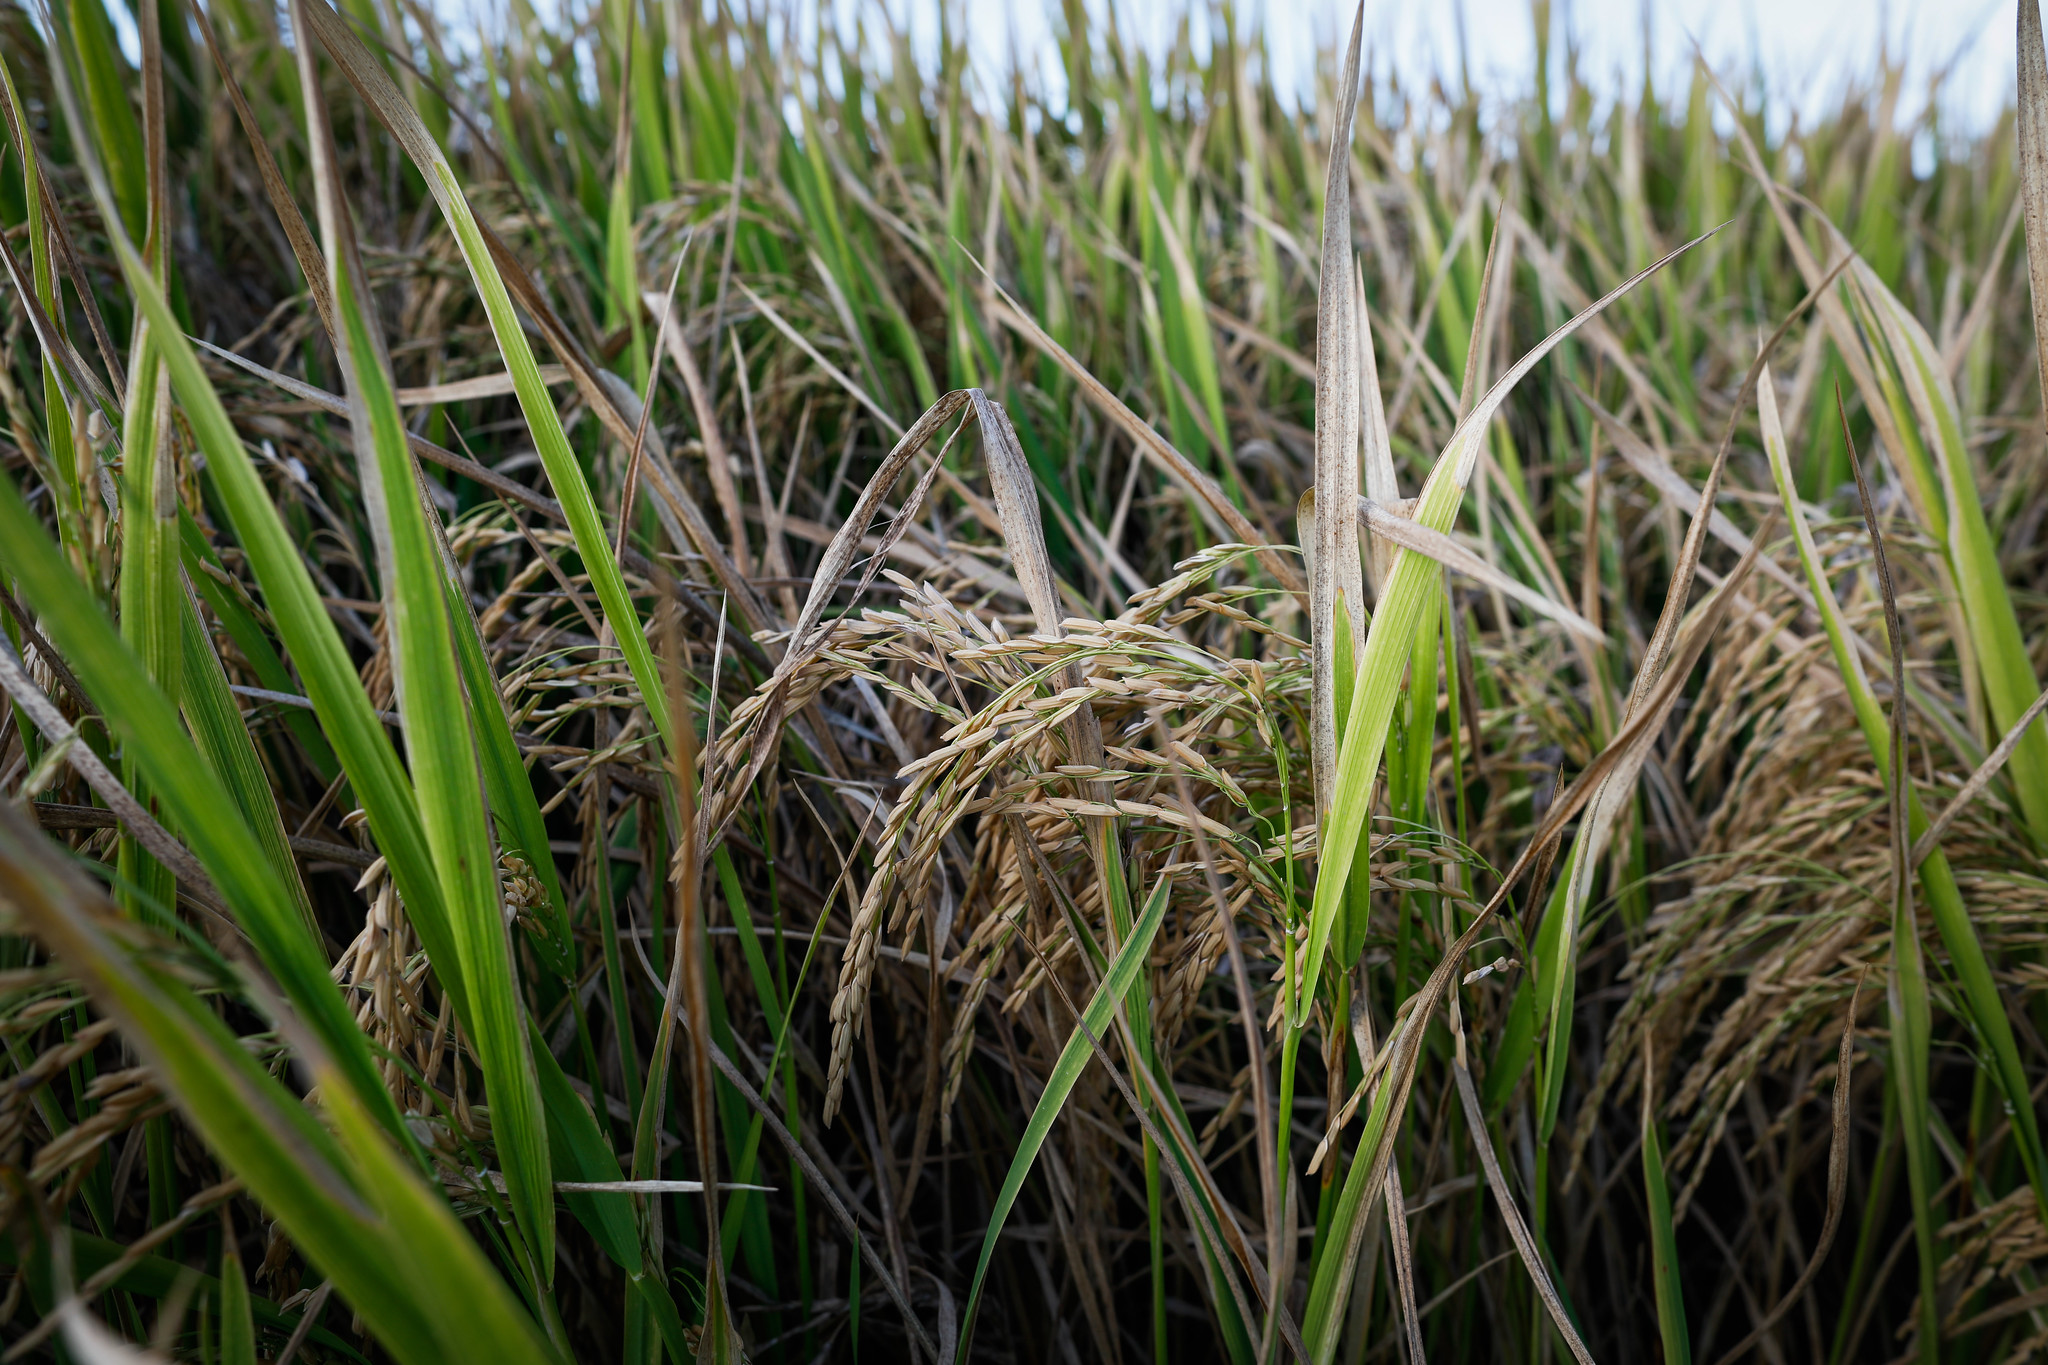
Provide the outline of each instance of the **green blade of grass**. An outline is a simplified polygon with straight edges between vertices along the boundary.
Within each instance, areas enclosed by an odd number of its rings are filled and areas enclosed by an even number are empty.
[[[116,243],[137,300],[156,326],[173,382],[230,517],[326,735],[340,755],[425,946],[444,949],[443,960],[457,961],[444,936],[447,915],[410,785],[314,586],[258,475],[190,347],[174,330],[167,304],[124,243]],[[217,812],[229,807],[199,803],[188,810]]]
[[[1691,1357],[1670,1197],[1666,1179],[1665,1164],[1653,1100],[1653,1078],[1649,1037],[1645,1034],[1643,1098],[1641,1109],[1641,1156],[1646,1207],[1651,1231],[1652,1267],[1655,1303],[1665,1365],[1690,1365]]]
[[[591,1110],[573,1088],[542,1037],[529,1021],[532,1055],[545,1115],[553,1179],[558,1182],[620,1185],[626,1180],[617,1158]],[[690,1359],[677,1306],[658,1268],[648,1265],[641,1246],[641,1232],[629,1202],[622,1192],[561,1191],[563,1202],[591,1234],[602,1251],[626,1272],[628,1283],[645,1304],[674,1360]]]
[[[1853,269],[1854,283],[1866,301],[1934,456],[1946,509],[1947,550],[1994,724],[2000,733],[2014,726],[2041,689],[1984,510],[1962,429],[1959,406],[1945,366],[1930,336],[1869,267],[1859,259]],[[2038,842],[2048,846],[2048,725],[2038,721],[2028,728],[2009,759],[2009,769],[2028,825]]]
[[[1969,656],[1964,666],[1981,679],[1998,728],[2009,728],[2040,691],[1982,509],[1952,387],[1926,333],[1858,251],[1844,292],[1865,323],[1869,346],[1842,298],[1825,293],[1819,303],[1832,340],[1851,372],[1882,442],[1898,461],[1914,508],[1941,547],[1959,599],[1956,648]],[[2048,842],[2048,728],[2035,728],[2021,744],[2028,757],[2015,756],[2014,782],[2036,842]],[[1797,266],[1811,288],[1820,286],[1822,274],[1745,126],[1738,123],[1738,134]],[[1839,227],[1816,212],[1831,247],[1844,254],[1856,251]],[[2023,88],[2033,89],[2026,41],[2020,45]],[[2032,135],[2022,131],[2023,149]]]
[[[1592,877],[1617,825],[1634,807],[1637,782],[1648,754],[1641,750],[1631,753],[1595,791],[1574,838],[1565,873],[1562,898],[1552,903],[1562,922],[1541,936],[1547,956],[1539,955],[1537,980],[1548,993],[1549,1042],[1538,1099],[1537,1131],[1546,1148],[1555,1127],[1568,1058],[1576,983],[1579,926],[1592,892]],[[1686,605],[1714,517],[1714,506],[1734,432],[1732,421],[1717,449],[1667,585],[1664,606],[1645,649],[1623,713],[1624,724],[1635,719],[1663,677],[1683,624]],[[1775,336],[1752,364],[1743,388],[1769,380],[1765,360]],[[1753,543],[1745,563],[1755,559]]]
[[[463,684],[469,695],[487,797],[500,822],[499,839],[504,851],[522,859],[538,878],[547,897],[537,916],[549,932],[538,941],[555,970],[562,971],[568,944],[566,904],[538,808],[485,656],[473,610],[465,599],[443,536],[435,535],[448,580],[447,597]],[[280,220],[331,340],[339,331],[325,257],[291,198],[203,14],[197,17],[262,171],[266,191]],[[291,690],[280,664],[265,672],[274,658],[260,630],[210,575],[197,577],[202,590],[213,588],[209,598],[269,688]],[[286,717],[324,772],[332,772],[332,755],[310,719],[293,710]],[[188,555],[205,544],[187,518]]]
[[[1544,907],[1534,942],[1529,945],[1537,969],[1518,986],[1500,1034],[1482,1092],[1485,1112],[1497,1115],[1518,1085],[1535,1050],[1539,1012],[1546,1007],[1538,1000],[1547,977],[1542,975],[1543,965],[1561,960],[1558,945],[1565,919],[1563,908],[1579,846],[1574,839]]]
[[[59,536],[68,556],[82,571],[85,561],[83,510],[75,465],[72,458],[73,432],[57,357],[46,354],[40,360],[44,406],[44,473],[56,502]],[[0,54],[0,93],[6,101],[7,128],[20,161],[33,290],[42,313],[56,323],[62,312],[57,302],[57,282],[45,212],[41,160],[21,113],[21,100],[6,55]]]
[[[1034,1164],[1037,1155],[1092,1054],[1087,1032],[1099,1036],[1109,1027],[1113,1013],[1129,993],[1148,959],[1153,940],[1164,918],[1171,883],[1162,879],[1104,976],[1054,1066],[1022,1136],[1003,1183],[992,1206],[965,1309],[955,1361],[967,1361],[976,1314],[988,1268],[1007,1216]]]
[[[474,612],[462,595],[462,580],[444,550],[441,568],[457,663],[468,703],[485,794],[494,820],[494,832],[503,854],[519,857],[539,881],[547,903],[532,909],[543,931],[529,939],[550,968],[559,975],[569,970],[573,953],[567,905],[530,775],[524,766],[496,678],[491,669]]]
[[[0,478],[0,539],[7,565],[47,623],[58,647],[86,685],[169,817],[215,881],[266,966],[336,1059],[334,1064],[394,1133],[405,1131],[359,1029],[330,978],[325,953],[307,927],[292,896],[241,819],[233,800],[184,732],[172,703],[151,683],[141,663],[61,557],[11,481]]]
[[[1217,1296],[1214,1306],[1225,1329],[1226,1345],[1235,1360],[1251,1357],[1249,1343],[1240,1351],[1235,1340],[1242,1326],[1256,1321],[1232,1262],[1241,1267],[1267,1309],[1266,1343],[1283,1339],[1299,1359],[1306,1359],[1306,1349],[1283,1304],[1273,1305],[1270,1287],[1225,1202],[1201,1154],[1176,1091],[1162,1081],[1150,1059],[1135,1044],[1127,1023],[1142,1005],[1134,996],[1110,1014],[1114,1025],[1122,1033],[1135,1080],[1148,1094],[1144,1099],[1116,1069],[1101,1036],[1084,1027],[1078,1033],[1101,1060],[1112,1081],[1140,1123],[1152,1156],[1147,1172],[1148,1181],[1157,1184],[1161,1173],[1169,1176],[1196,1236],[1196,1246]],[[1064,989],[1056,986],[1071,1014],[1082,1015]],[[1164,1351],[1163,1338],[1154,1341]],[[1153,1320],[1157,1332],[1157,1304]]]
[[[315,0],[306,7],[309,25],[363,99],[411,157],[437,201],[461,251],[484,306],[538,452],[609,625],[665,747],[675,743],[664,695],[645,633],[603,529],[589,486],[571,449],[505,285],[458,180],[444,153],[381,67],[324,0]]]
[[[607,321],[609,328],[627,327],[629,337],[630,377],[636,391],[645,387],[648,363],[647,344],[640,314],[635,237],[633,223],[633,126],[624,119],[622,104],[619,136],[615,139],[616,162],[606,224],[606,275],[610,288],[607,303]]]
[[[491,1114],[491,1132],[515,1216],[527,1242],[540,1286],[553,1280],[554,1212],[545,1121],[527,1038],[519,981],[502,900],[481,784],[471,705],[503,717],[495,686],[484,696],[466,697],[454,643],[439,547],[430,530],[386,355],[341,184],[312,48],[297,48],[322,237],[337,325],[335,357],[346,382],[355,455],[377,548],[399,708],[424,832],[439,880],[457,957],[439,964],[444,979],[452,967],[464,978],[469,1037],[481,1063]],[[306,4],[297,4],[293,13],[303,22]]]
[[[295,693],[298,687],[258,619],[256,606],[240,589],[240,584],[229,576],[218,555],[189,513],[180,511],[180,552],[187,581],[217,618],[246,666],[253,670],[259,685],[274,692]],[[282,721],[301,747],[322,782],[332,781],[340,766],[314,712],[294,706],[283,710]]]
[[[1427,596],[1440,590],[1438,569],[1427,557],[1404,550],[1399,551],[1373,617],[1359,664],[1352,705],[1341,743],[1334,798],[1319,831],[1319,865],[1300,986],[1289,1013],[1297,1027],[1306,1022],[1323,958],[1345,896],[1387,733]],[[1449,531],[1495,415],[1510,392],[1557,345],[1646,278],[1705,239],[1696,237],[1635,275],[1585,309],[1520,359],[1460,422],[1422,489],[1412,519],[1434,531]]]
[[[1407,1017],[1386,1048],[1389,1075],[1379,1084],[1329,1225],[1330,1249],[1319,1258],[1311,1282],[1302,1332],[1318,1365],[1331,1359],[1343,1331],[1342,1319],[1366,1226],[1365,1213],[1381,1185],[1393,1156],[1393,1138],[1406,1108],[1430,1015],[1449,991],[1456,972],[1525,873],[1546,864],[1567,823],[1578,815],[1617,769],[1635,761],[1668,720],[1682,687],[1757,561],[1754,547],[1701,608],[1690,632],[1676,644],[1670,662],[1637,711],[1565,793],[1555,801],[1485,907],[1469,923],[1404,1010]],[[1467,1104],[1476,1113],[1478,1097],[1472,1090]],[[1473,1121],[1483,1131],[1483,1116]]]
[[[1931,1015],[1928,984],[1908,889],[1902,884],[1895,889],[1892,923],[1893,967],[1887,986],[1888,1011],[1894,1038],[1888,1077],[1896,1094],[1906,1152],[1915,1241],[1919,1256],[1922,1310],[1918,1348],[1923,1360],[1939,1356],[1934,1315],[1937,1233],[1942,1220],[1935,1203],[1938,1178],[1930,1132],[1932,1117],[1928,1070]],[[1757,393],[1767,456],[1847,694],[1880,772],[1892,786],[1892,733],[1855,651],[1798,500],[1772,387],[1767,378]],[[2012,1047],[2010,1027],[1944,856],[1936,849],[1920,866],[1921,883],[1949,951],[1980,1036],[1989,1045],[1998,1083],[2007,1084],[2006,1050]],[[1901,783],[1900,811],[1915,837],[1925,823],[1910,783]],[[2031,1102],[2023,1099],[2014,1116],[2021,1154],[2026,1158]],[[2006,1036],[2003,1049],[1996,1035],[2001,1029]]]
[[[213,1276],[195,1275],[191,1268],[164,1257],[146,1254],[136,1256],[121,1244],[74,1228],[68,1233],[76,1272],[82,1283],[119,1262],[123,1266],[111,1287],[152,1299],[169,1300],[187,1282],[199,1293],[217,1299],[224,1293],[221,1281]],[[303,1319],[301,1313],[282,1313],[275,1303],[251,1294],[250,1301],[253,1316],[260,1325],[285,1334],[292,1333]],[[364,1357],[333,1333],[315,1326],[307,1338],[307,1343],[322,1346],[344,1359],[362,1362]],[[12,1243],[0,1244],[0,1263],[11,1267],[23,1264],[22,1248]]]
[[[142,133],[129,97],[134,75],[122,55],[111,22],[100,0],[56,0],[50,12],[56,28],[59,60],[67,53],[77,63],[91,123],[78,131],[88,132],[103,159],[119,211],[120,224],[133,237],[145,231],[147,214],[145,155]]]
[[[242,1260],[233,1247],[229,1246],[223,1251],[220,1306],[221,1324],[221,1346],[220,1365],[257,1365],[256,1331],[251,1300]]]
[[[181,692],[182,603],[170,432],[166,429],[170,407],[160,359],[146,323],[138,325],[129,363],[130,388],[125,402],[124,457],[120,486],[123,515],[118,599],[120,632],[142,663],[145,677],[170,697]],[[172,899],[173,880],[130,839],[123,839],[119,862],[141,895],[167,905]],[[130,784],[146,800],[147,788],[130,775]]]
[[[1932,1106],[1930,995],[1913,897],[1907,793],[1910,789],[1903,631],[1887,554],[1870,489],[1848,429],[1847,417],[1837,394],[1837,410],[1871,548],[1890,649],[1890,700],[1886,749],[1877,758],[1885,773],[1891,858],[1891,927],[1892,969],[1887,985],[1902,1118],[1913,1125],[1907,1151],[1920,1284],[1916,1346],[1919,1359],[1932,1365],[1941,1359],[1938,1291],[1943,1208],[1932,1151],[1940,1122]]]
[[[325,731],[340,757],[424,945],[438,961],[457,962],[448,915],[411,786],[293,541],[214,390],[146,265],[123,235],[115,233],[111,241],[135,304],[147,319],[211,479],[266,599],[269,611]],[[198,798],[203,766],[188,771],[160,748],[172,744],[177,729],[143,724],[145,733],[190,801],[183,818],[211,831],[232,806],[226,800]],[[376,1075],[352,1019],[345,1030],[321,1034],[341,1066],[358,1080]],[[274,879],[244,899],[221,883],[240,914],[267,913]],[[305,939],[307,958],[285,985],[296,1004],[311,985],[312,958],[325,958]],[[106,220],[113,221],[112,195],[90,155],[83,165]],[[131,666],[92,640],[110,682],[121,689]],[[219,836],[243,841],[219,846],[220,856],[237,858],[257,845],[239,828]],[[94,616],[73,605],[65,626],[90,638]],[[460,972],[443,979],[460,1014],[468,1006]],[[67,116],[76,125],[74,104],[60,78]],[[142,693],[136,705],[161,704],[161,695]],[[46,576],[48,593],[69,593],[67,588]],[[388,1095],[381,1102],[390,1123],[398,1121]],[[160,799],[169,797],[161,777],[152,774]],[[220,879],[205,849],[194,849]],[[254,871],[238,865],[237,877]]]
[[[488,1359],[508,1365],[556,1365],[528,1318],[452,1214],[392,1148],[348,1082],[309,1037],[300,1043],[337,1134],[331,1132],[250,1053],[188,984],[151,964],[164,953],[160,940],[121,941],[118,917],[104,898],[52,852],[12,808],[0,808],[0,898],[87,985],[99,1007],[116,1019],[193,1125],[351,1304],[393,1356],[409,1365],[434,1365],[452,1359]]]
[[[177,534],[176,445],[170,422],[170,391],[148,322],[139,320],[133,325],[127,369],[129,386],[123,402],[123,457],[119,488],[122,508],[118,621],[124,639],[136,650],[156,687],[175,699],[181,690],[182,605]],[[161,12],[155,5],[146,5],[140,14],[142,137],[146,198],[142,252],[160,286],[168,282],[168,192],[165,142]],[[135,889],[122,894],[167,905],[174,899],[174,879],[130,838],[122,839],[116,862]],[[147,787],[131,778],[131,783],[146,800]]]
[[[2043,1160],[2038,1123],[2014,1033],[1983,947],[1944,853],[1936,846],[1918,866],[1919,885],[1949,955],[1971,1023],[1989,1056],[1990,1074],[2006,1099],[2012,1116],[2015,1144],[2038,1204],[2048,1210],[2048,1163]],[[1777,403],[1767,372],[1758,389],[1759,412],[1765,448],[1800,559],[1848,698],[1880,773],[1890,773],[1890,729],[1851,638],[1798,497]],[[1906,791],[1906,810],[1912,839],[1917,841],[1928,822],[1910,783]],[[1909,1144],[1926,1131],[1923,1124],[1907,1133]]]
[[[181,601],[182,663],[181,708],[190,733],[224,787],[232,794],[235,804],[277,876],[291,894],[308,932],[318,936],[314,912],[290,849],[279,808],[244,716],[235,702],[225,671],[211,639],[206,635],[190,596]]]
[[[1170,269],[1177,324],[1170,328],[1170,339],[1179,353],[1175,368],[1187,376],[1206,419],[1205,444],[1214,444],[1216,461],[1223,484],[1241,502],[1244,498],[1229,437],[1213,338],[1200,278],[1180,233],[1154,185],[1151,189],[1150,206]],[[1349,270],[1337,283],[1348,292]]]

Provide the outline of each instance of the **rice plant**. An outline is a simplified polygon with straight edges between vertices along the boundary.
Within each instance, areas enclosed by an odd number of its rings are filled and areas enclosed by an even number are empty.
[[[1881,63],[1824,115],[1787,119],[1759,74],[1696,62],[1684,83],[1616,90],[1587,77],[1548,0],[1530,5],[1539,61],[1520,97],[1370,62],[1354,20],[1303,91],[1277,88],[1263,33],[1223,8],[1188,6],[1155,49],[1076,0],[1056,11],[1060,70],[977,75],[952,9],[930,55],[879,5],[844,26],[722,0],[481,7],[472,33],[413,3],[0,0],[0,1072],[0,1356],[87,1362],[1053,1361],[2017,1361],[2048,1352],[2048,937],[2048,554],[2048,59],[2035,0],[2018,0],[2018,105],[1986,130],[1901,113],[1905,71]]]

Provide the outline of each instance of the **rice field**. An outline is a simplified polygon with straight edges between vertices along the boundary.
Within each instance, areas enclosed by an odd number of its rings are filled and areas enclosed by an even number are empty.
[[[1312,91],[1277,88],[1261,31],[1201,5],[1157,48],[1077,0],[1056,10],[1060,70],[978,76],[953,13],[928,61],[879,5],[845,28],[718,0],[486,6],[468,33],[411,0],[0,1],[0,1319],[0,1358],[82,1362],[1138,1362],[2016,1362],[2047,1354],[2048,707],[2048,65],[2035,0],[2019,0],[2018,108],[1958,131],[1890,65],[1795,120],[1754,70],[1709,68],[1623,90],[1584,74],[1546,0],[1531,4],[1539,57],[1519,95],[1361,62],[1361,33],[1321,54]]]

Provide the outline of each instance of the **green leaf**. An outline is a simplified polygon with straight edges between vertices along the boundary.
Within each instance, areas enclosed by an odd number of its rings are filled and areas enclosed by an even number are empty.
[[[295,695],[298,687],[253,611],[253,604],[244,599],[196,522],[182,509],[180,515],[181,557],[188,582],[217,617],[246,664],[253,671],[261,687]],[[301,707],[285,707],[281,717],[323,781],[331,781],[340,767],[314,713]]]
[[[1860,258],[1853,268],[1853,278],[1901,380],[1922,435],[1933,452],[1945,517],[1933,530],[1943,535],[1974,657],[1983,679],[1985,697],[1998,732],[2014,726],[2041,691],[1976,482],[1971,457],[1962,433],[1960,411],[1946,366],[1928,333]],[[2007,763],[2028,825],[2038,842],[2048,847],[2048,722],[2036,721],[2025,733]]]
[[[498,683],[490,667],[476,617],[462,594],[462,581],[451,565],[444,565],[443,581],[462,684],[466,694],[486,796],[495,821],[495,832],[502,852],[521,858],[542,886],[547,903],[533,909],[545,932],[531,940],[543,961],[558,975],[567,974],[574,960],[565,898],[532,781],[524,765]]]
[[[156,332],[173,385],[218,494],[326,736],[339,757],[424,946],[436,962],[459,962],[438,874],[412,788],[292,539],[188,341],[176,328],[163,295],[125,240],[114,244],[135,299]],[[467,997],[460,973],[450,973],[442,980],[466,1021]],[[231,809],[218,801],[209,814]],[[348,1053],[330,1040],[343,1060]]]
[[[539,1284],[553,1280],[554,1210],[545,1121],[527,1037],[524,1008],[488,825],[470,705],[459,670],[444,573],[407,437],[340,181],[311,49],[298,49],[324,246],[337,324],[335,356],[346,381],[352,438],[378,555],[399,708],[425,837],[439,881],[457,956],[437,963],[442,978],[460,972],[468,1005],[465,1021],[484,1074],[494,1144],[514,1214],[528,1242]],[[502,703],[485,675],[489,695],[474,700],[502,719]]]
[[[1653,1108],[1646,1092],[1642,1120],[1642,1162],[1647,1210],[1651,1229],[1654,1294],[1665,1365],[1690,1365],[1691,1356],[1670,1200],[1661,1145]]]
[[[236,703],[223,666],[189,596],[181,596],[182,664],[182,711],[191,734],[258,841],[268,862],[294,899],[308,932],[318,938],[318,927],[271,788],[247,722]]]
[[[146,224],[146,171],[142,132],[129,96],[136,75],[122,55],[111,22],[101,0],[58,0],[51,11],[60,35],[59,50],[68,45],[79,67],[90,119],[89,134],[104,163],[119,207],[120,219],[130,237],[141,236]]]
[[[73,449],[73,427],[60,375],[59,358],[45,352],[41,362],[44,408],[44,459],[42,472],[51,489],[56,505],[60,541],[75,564],[85,564],[83,511]],[[41,160],[25,122],[20,96],[4,53],[0,53],[0,92],[6,99],[7,130],[21,164],[26,224],[35,299],[54,326],[61,328],[63,311],[58,305],[58,284],[42,197]]]
[[[1005,1222],[1056,1119],[1093,1054],[1087,1034],[1102,1038],[1117,1008],[1132,991],[1148,960],[1151,945],[1163,919],[1172,883],[1163,877],[1084,1011],[1048,1077],[990,1213],[982,1247],[968,1297],[956,1360],[967,1361],[973,1325],[988,1267]]]
[[[2039,1205],[2048,1215],[2048,1160],[2044,1160],[2036,1113],[2013,1030],[1984,950],[1944,853],[1936,846],[1918,868],[1918,880],[1960,986],[1968,1018],[1988,1054],[1990,1077],[2004,1096],[2012,1118],[2016,1146]],[[1758,387],[1759,412],[1765,448],[1800,559],[1847,695],[1881,776],[1890,772],[1890,728],[1851,638],[1798,497],[1768,369]],[[1910,782],[1906,789],[1910,837],[1917,842],[1928,822]],[[1925,1134],[1925,1125],[1907,1124],[1909,1144]]]
[[[674,743],[663,689],[645,630],[633,606],[582,469],[575,458],[497,266],[450,163],[427,129],[362,43],[323,0],[310,0],[305,9],[310,25],[355,88],[412,159],[441,208],[475,283],[540,457],[608,623],[665,747]]]
[[[187,1266],[157,1255],[133,1255],[125,1245],[73,1228],[68,1234],[74,1261],[74,1274],[82,1282],[119,1261],[126,1266],[111,1287],[153,1299],[168,1299],[186,1284],[217,1299],[224,1293],[223,1281],[211,1276],[197,1275]],[[301,1324],[303,1313],[282,1313],[274,1302],[252,1295],[249,1300],[256,1323],[289,1335]],[[317,1344],[348,1360],[363,1361],[363,1357],[342,1339],[324,1328],[314,1327],[308,1338],[309,1344]],[[22,1248],[10,1240],[0,1238],[0,1265],[14,1267],[23,1264]]]
[[[143,773],[164,811],[209,872],[269,971],[333,1056],[336,1069],[395,1133],[405,1131],[363,1037],[330,977],[326,954],[303,920],[297,904],[245,824],[233,800],[185,732],[169,699],[149,680],[144,667],[64,561],[12,482],[0,477],[0,553],[45,622],[54,641],[95,700],[127,756]]]
[[[123,440],[124,459],[120,482],[122,521],[118,624],[123,638],[139,656],[148,679],[169,696],[181,693],[182,608],[171,439],[168,429],[169,398],[158,351],[147,325],[138,326],[130,357]],[[147,898],[166,905],[173,901],[174,879],[129,837],[124,837],[118,859],[126,878]],[[147,788],[143,785],[137,796],[147,799]]]
[[[1425,605],[1440,590],[1440,571],[1432,560],[1404,548],[1398,551],[1367,634],[1340,749],[1334,797],[1319,829],[1319,862],[1301,984],[1288,1012],[1295,1028],[1305,1025],[1329,939],[1343,907],[1380,760]],[[1517,361],[1457,426],[1417,499],[1412,520],[1434,531],[1449,532],[1494,418],[1510,393],[1541,359],[1584,324],[1653,273],[1700,242],[1703,236],[1675,249],[1589,306]]]
[[[412,1365],[481,1358],[497,1365],[558,1365],[527,1316],[451,1211],[403,1158],[317,1041],[281,1011],[278,1020],[296,1044],[334,1132],[275,1078],[184,979],[167,967],[169,944],[122,922],[111,904],[10,807],[0,807],[0,900],[83,983],[223,1164],[232,1169],[397,1360]]]
[[[250,1296],[241,1258],[230,1246],[223,1252],[221,1303],[221,1365],[257,1365],[256,1334]]]

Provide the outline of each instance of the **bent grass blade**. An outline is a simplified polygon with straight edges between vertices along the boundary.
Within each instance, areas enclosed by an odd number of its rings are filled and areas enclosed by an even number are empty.
[[[1366,639],[1340,752],[1335,797],[1318,839],[1320,859],[1301,985],[1290,1012],[1295,1027],[1305,1024],[1329,939],[1342,907],[1381,754],[1425,600],[1441,589],[1434,561],[1404,549],[1398,553]],[[1433,531],[1449,532],[1494,417],[1514,388],[1551,350],[1635,286],[1706,239],[1703,235],[1668,253],[1575,316],[1517,362],[1459,424],[1434,467],[1418,499],[1413,520]]]

